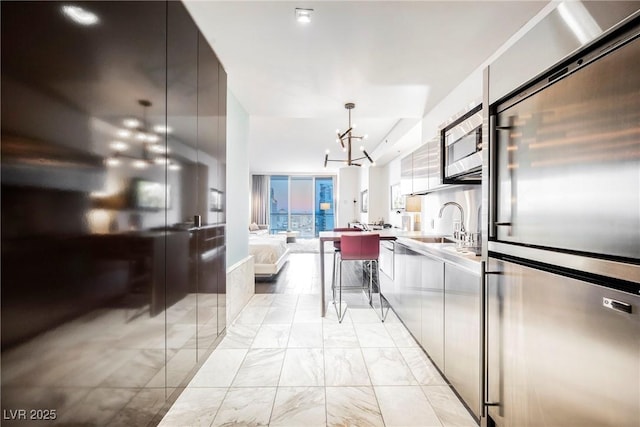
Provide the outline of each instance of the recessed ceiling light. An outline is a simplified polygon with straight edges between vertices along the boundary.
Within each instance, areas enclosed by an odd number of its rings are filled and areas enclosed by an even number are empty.
[[[129,130],[123,129],[119,129],[117,133],[118,136],[123,138],[127,138],[131,136],[131,132]]]
[[[65,5],[61,7],[64,14],[75,22],[79,24],[88,26],[96,24],[99,20],[97,15],[78,6]]]
[[[296,20],[301,23],[309,23],[311,20],[311,14],[313,11],[313,9],[310,9],[296,8],[295,11]]]

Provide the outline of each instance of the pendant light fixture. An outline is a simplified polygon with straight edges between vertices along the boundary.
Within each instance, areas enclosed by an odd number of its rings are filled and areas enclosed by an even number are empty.
[[[329,159],[329,154],[330,150],[325,150],[324,167],[326,168],[328,162],[338,162],[343,163],[348,166],[363,166],[359,163],[355,163],[358,161],[366,158],[373,164],[375,164],[373,160],[365,150],[363,145],[359,146],[364,156],[355,158],[353,157],[352,148],[352,143],[366,139],[367,139],[367,135],[361,136],[357,136],[353,134],[353,130],[356,126],[351,124],[351,110],[355,108],[355,103],[346,103],[345,107],[348,111],[348,126],[347,130],[341,133],[339,129],[337,131],[337,137],[336,141],[341,147],[343,152],[347,152],[347,159],[345,160]]]

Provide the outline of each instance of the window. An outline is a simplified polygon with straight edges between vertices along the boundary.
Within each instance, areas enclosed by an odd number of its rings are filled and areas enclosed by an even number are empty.
[[[335,209],[334,196],[334,182],[332,177],[296,176],[270,176],[270,229],[273,234],[288,230],[300,232],[300,238],[307,238],[317,237],[320,231],[333,229]]]
[[[316,237],[320,231],[331,230],[335,227],[334,215],[335,211],[335,206],[333,194],[333,178],[316,178],[315,183],[315,205],[316,209],[315,232]]]
[[[288,230],[289,224],[289,176],[271,176],[270,183],[270,229],[272,233],[276,233],[279,231],[284,231]]]
[[[310,238],[314,237],[313,216],[314,207],[313,184],[313,177],[291,177],[290,184],[291,216],[291,230],[299,231],[302,238]]]

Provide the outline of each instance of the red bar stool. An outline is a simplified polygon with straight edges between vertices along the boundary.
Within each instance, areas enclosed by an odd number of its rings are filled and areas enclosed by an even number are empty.
[[[363,291],[368,290],[369,303],[372,307],[372,293],[374,269],[372,264],[375,263],[375,272],[378,273],[378,268],[379,248],[380,238],[379,234],[371,234],[345,233],[341,235],[340,250],[338,253],[340,256],[340,264],[339,297],[337,303],[335,299],[335,289],[334,292],[334,302],[339,322],[342,322],[344,315],[342,308],[342,265],[343,261],[356,261],[371,262],[371,268],[368,287],[363,284],[361,288]],[[381,297],[381,306],[382,304],[382,295]]]

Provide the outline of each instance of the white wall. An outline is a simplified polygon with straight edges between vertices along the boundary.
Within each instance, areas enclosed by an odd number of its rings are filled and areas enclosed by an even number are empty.
[[[387,223],[389,218],[388,212],[389,208],[390,192],[388,179],[385,168],[377,167],[369,167],[369,181],[368,185],[369,189],[369,211],[368,216],[369,222],[377,222],[382,218],[385,223]]]
[[[457,117],[463,111],[467,111],[482,102],[483,69],[504,51],[504,46],[467,77],[439,103],[422,118],[421,125],[421,135],[418,143],[415,138],[401,137],[402,144],[398,146],[400,152],[396,158],[387,164],[388,186],[400,182],[400,159],[413,151],[426,142],[439,135],[439,130]],[[454,186],[449,188],[422,196],[421,230],[426,233],[445,234],[451,234],[453,226],[453,219],[459,219],[459,214],[456,208],[447,207],[442,218],[438,218],[439,209],[447,201],[455,201],[463,206],[465,213],[465,228],[472,233],[477,231],[478,210],[481,202],[481,186]],[[390,223],[396,227],[401,227],[401,214],[389,210]],[[543,16],[553,8],[547,8],[539,14]],[[513,39],[519,38],[522,34],[516,34]],[[510,40],[506,45],[512,44],[514,40]]]
[[[337,189],[337,203],[338,207],[336,227],[347,227],[348,223],[360,219],[360,171],[354,167],[345,167],[338,170]]]
[[[389,218],[387,213],[389,205],[389,186],[386,167],[373,167],[346,167],[339,170],[338,181],[338,192],[337,197],[339,210],[336,226],[345,227],[355,220],[365,223],[377,221],[381,218],[387,223]],[[361,212],[361,194],[365,189],[368,193],[368,213]]]
[[[372,193],[369,188],[369,175],[370,167],[363,167],[357,168],[356,169],[359,173],[358,206],[359,214],[358,218],[361,223],[365,224],[369,223],[369,216]],[[361,212],[361,204],[362,192],[366,190],[367,192],[368,204],[368,208],[366,213]]]
[[[400,139],[398,147],[401,151],[398,156],[388,163],[385,167],[386,184],[378,192],[381,198],[383,193],[388,195],[391,186],[400,182],[400,159],[404,157],[428,141],[439,135],[439,130],[458,116],[461,111],[470,109],[482,102],[482,68],[478,68],[454,89],[450,94],[423,117],[421,123]],[[480,202],[480,186],[467,188],[455,187],[422,196],[421,231],[426,233],[451,234],[452,226],[452,213],[457,220],[459,214],[454,212],[454,208],[448,207],[443,213],[443,219],[435,219],[442,204],[447,201],[455,201],[461,204],[465,210],[476,212]],[[402,216],[404,212],[399,213],[395,210],[391,210],[387,201],[385,221],[398,228],[402,228]],[[476,219],[474,215],[471,224],[473,228],[468,228],[469,231],[476,231]],[[433,219],[434,227],[431,227]],[[465,222],[469,221],[468,217]]]
[[[386,177],[388,189],[389,193],[391,185],[398,184],[400,183],[400,156],[387,164],[384,171]],[[396,210],[391,210],[389,205],[387,208],[387,218],[384,219],[394,227],[401,228],[401,218],[402,212],[400,213]]]
[[[226,243],[227,247],[226,258],[226,265],[231,266],[248,256],[248,226],[250,222],[250,195],[251,191],[248,154],[249,134],[249,116],[232,92],[228,91],[227,96],[227,161],[226,180],[227,202]]]

